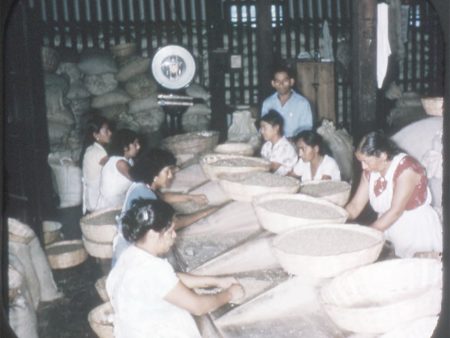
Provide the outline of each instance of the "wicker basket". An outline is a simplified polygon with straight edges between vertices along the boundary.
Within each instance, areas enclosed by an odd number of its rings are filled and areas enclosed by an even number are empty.
[[[290,177],[285,177],[273,174],[262,172],[249,172],[251,173],[237,174],[223,174],[218,177],[220,185],[229,198],[236,201],[251,202],[254,197],[261,195],[267,195],[275,193],[286,193],[294,194],[299,190],[300,184],[297,179]],[[257,175],[261,176],[263,175],[267,175],[267,180],[269,180],[276,177],[277,178],[285,180],[286,184],[276,186],[262,185],[257,185],[245,183],[245,180]]]
[[[215,153],[225,154],[238,155],[247,156],[251,156],[254,154],[254,150],[252,145],[248,143],[230,142],[225,142],[227,143],[220,144],[215,147],[214,150]]]
[[[35,235],[32,229],[27,225],[13,218],[8,218],[8,236],[9,240],[15,242],[24,244],[28,244],[35,236]]]
[[[91,310],[88,315],[88,321],[92,329],[99,338],[113,338],[114,334],[113,318],[114,312],[111,303],[106,302]]]
[[[444,102],[443,97],[426,97],[428,98],[423,98],[422,97],[421,102],[425,111],[428,115],[437,116],[443,116],[443,106]]]
[[[86,251],[81,240],[70,240],[66,241],[60,241],[46,246],[46,251],[49,263],[52,269],[63,269],[71,267],[76,266],[82,263],[86,260],[88,256]]]
[[[113,239],[117,232],[116,216],[120,215],[122,209],[118,208],[110,208],[91,213],[85,216],[80,219],[80,225],[83,236],[87,239],[94,242],[101,243],[111,243]]]
[[[383,232],[367,227],[354,224],[316,224],[291,230],[278,235],[273,242],[274,253],[283,269],[290,274],[308,276],[314,278],[326,278],[336,276],[344,271],[368,264],[373,262],[378,258],[384,243]]]
[[[219,136],[219,132],[215,131],[200,131],[198,132],[194,132],[176,135],[163,139],[161,142],[162,147],[170,151],[175,155],[184,154],[199,154],[203,153],[210,152],[214,149],[218,142]]]
[[[200,160],[200,164],[206,177],[213,181],[218,180],[218,176],[222,174],[237,174],[250,172],[263,171],[269,171],[270,167],[270,162],[264,159],[253,157],[225,154],[208,154],[203,156]],[[236,162],[234,166],[228,165],[224,166],[214,165],[215,161],[216,162],[220,160],[232,160]],[[254,165],[238,165],[237,161],[245,161],[249,163],[251,162]]]
[[[107,292],[106,289],[106,283],[107,275],[105,275],[97,280],[95,284],[95,287],[100,297],[104,302],[108,302],[109,301],[109,297]]]
[[[347,220],[348,214],[344,209],[330,202],[324,200],[301,194],[271,194],[254,198],[252,203],[257,217],[261,226],[267,230],[274,233],[280,233],[295,228],[315,224],[336,223],[343,223]],[[298,209],[302,206],[301,202],[304,202],[303,206],[307,207],[312,203],[324,211],[320,217],[305,217],[305,213],[301,216],[288,215],[284,213],[268,210],[265,206],[269,202],[279,200],[290,200],[293,202],[298,202]],[[325,212],[327,210],[336,215],[336,217],[327,217]],[[302,211],[297,209],[298,212]]]
[[[442,265],[439,261],[432,259],[413,259],[395,259],[380,262],[345,273],[335,278],[321,289],[320,295],[325,310],[334,322],[344,330],[360,333],[385,333],[412,321],[423,317],[437,315],[440,311],[442,292]]]
[[[351,186],[348,182],[342,181],[330,181],[326,180],[324,181],[314,181],[306,182],[302,183],[300,189],[300,193],[319,198],[329,201],[337,205],[342,207],[346,205],[350,196],[351,190]]]
[[[43,221],[42,226],[43,226],[44,244],[48,245],[55,242],[61,238],[61,231],[62,225],[60,222],[52,221]]]
[[[104,259],[108,259],[112,258],[113,253],[113,249],[112,242],[108,243],[101,243],[93,241],[86,239],[83,235],[82,240],[85,248],[88,254],[94,257]]]

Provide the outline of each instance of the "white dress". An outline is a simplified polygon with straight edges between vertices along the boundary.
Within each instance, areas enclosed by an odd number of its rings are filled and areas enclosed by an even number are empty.
[[[166,260],[155,256],[131,244],[122,254],[108,276],[106,283],[106,288],[114,310],[114,333],[116,338],[201,338],[200,334],[194,320],[188,311],[167,302],[164,298],[177,284],[179,280],[170,264]]]
[[[311,167],[310,162],[304,162],[300,157],[293,169],[294,174],[302,177],[302,182],[311,181],[316,181],[321,180],[322,176],[326,175],[331,177],[331,180],[335,180],[337,181],[341,180],[340,170],[338,166],[336,161],[331,157],[327,155],[324,155],[323,159],[318,168],[314,177],[311,177]]]
[[[87,148],[83,157],[82,175],[83,185],[83,213],[94,210],[99,196],[101,171],[103,166],[99,163],[103,158],[107,156],[107,151],[98,143],[96,142]]]
[[[102,169],[100,183],[100,192],[97,204],[96,205],[95,210],[117,207],[122,207],[128,189],[133,182],[123,175],[117,168],[117,161],[124,160],[131,164],[133,162],[121,156],[111,156]]]
[[[261,156],[271,162],[276,162],[282,164],[274,173],[280,175],[285,175],[291,171],[298,159],[297,153],[293,145],[284,136],[273,145],[272,142],[268,141],[264,144],[261,150]]]
[[[427,186],[427,195],[426,200],[422,205],[410,210],[405,210],[398,220],[393,224],[384,232],[385,238],[393,243],[396,255],[403,258],[411,257],[417,252],[437,251],[442,252],[442,228],[440,220],[436,212],[430,205],[431,199],[431,194]],[[394,157],[389,168],[384,178],[386,185],[385,189],[377,196],[375,193],[375,182],[382,176],[378,173],[371,173],[369,180],[369,193],[370,203],[372,207],[380,216],[387,211],[391,207],[394,188],[394,174],[400,162],[407,154],[402,153]]]

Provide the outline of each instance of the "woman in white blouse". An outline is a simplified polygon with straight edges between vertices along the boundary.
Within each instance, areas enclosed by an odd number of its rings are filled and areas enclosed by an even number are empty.
[[[133,201],[132,205],[123,218],[123,234],[126,240],[132,243],[122,254],[108,276],[106,283],[106,288],[114,310],[114,335],[118,338],[139,338],[143,337],[162,338],[170,337],[185,338],[202,338],[191,314],[199,316],[212,311],[229,302],[235,302],[244,297],[244,290],[235,278],[197,275],[186,273],[176,273],[173,268],[164,256],[170,249],[174,243],[176,236],[173,220],[174,211],[171,206],[160,200],[145,200],[139,199]],[[222,291],[212,294],[198,294],[194,289],[216,287]]]
[[[294,147],[284,135],[284,121],[282,116],[275,110],[269,110],[269,112],[260,119],[260,131],[265,141],[265,142],[261,150],[261,156],[271,162],[270,172],[280,175],[287,175],[292,169],[298,159],[296,151]]]
[[[319,134],[313,131],[302,131],[295,138],[298,151],[299,159],[290,175],[300,178],[303,182],[307,181],[328,180],[341,180],[340,170],[335,160],[330,156],[325,153],[325,147],[323,139]]]
[[[119,129],[113,135],[109,149],[109,158],[102,169],[100,181],[100,191],[98,199],[94,209],[98,210],[117,207],[122,207],[128,189],[132,183],[131,177],[129,173],[131,167],[134,163],[134,159],[137,155],[140,149],[140,145],[137,132],[127,129]]]
[[[112,133],[110,127],[110,122],[106,118],[99,115],[94,115],[91,120],[88,121],[86,128],[86,133],[80,159],[80,164],[82,169],[83,191],[83,213],[92,212],[95,208],[99,196],[101,171],[108,158],[106,147],[110,142]]]

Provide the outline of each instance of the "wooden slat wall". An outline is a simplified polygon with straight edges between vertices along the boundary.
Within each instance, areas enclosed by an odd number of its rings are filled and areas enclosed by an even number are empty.
[[[99,47],[107,49],[112,45],[122,42],[136,41],[141,55],[150,56],[160,47],[169,44],[181,44],[192,52],[197,62],[196,82],[209,86],[208,56],[210,51],[208,44],[208,27],[205,9],[206,0],[29,0],[30,7],[39,12],[42,22],[43,44],[55,47],[66,47],[78,52],[87,47]],[[324,19],[328,22],[335,52],[342,41],[350,42],[351,0],[272,0],[272,20],[274,59],[295,59],[300,52],[307,51],[313,54],[319,50],[319,41]],[[227,69],[225,75],[225,102],[232,105],[247,104],[256,105],[258,101],[258,65],[256,40],[258,27],[255,18],[258,8],[258,0],[222,0],[221,14],[223,30],[222,45],[229,53],[241,55],[243,68],[239,69]],[[399,74],[399,82],[405,91],[416,91],[423,95],[442,95],[443,85],[443,39],[435,12],[426,0],[408,0],[410,6],[406,57]],[[348,127],[350,117],[351,93],[348,73],[336,68],[336,110],[338,123]]]
[[[444,41],[437,14],[427,1],[419,0],[410,0],[409,18],[408,23],[408,40],[405,45],[406,53],[406,58],[400,73],[400,82],[404,91],[412,91],[417,92],[422,96],[442,96],[444,88]]]
[[[196,81],[208,87],[209,80],[208,71],[207,33],[206,28],[205,0],[188,0],[184,1],[172,0],[30,0],[30,7],[38,11],[41,22],[40,28],[43,33],[43,44],[54,47],[63,47],[78,52],[86,48],[92,47],[109,49],[113,45],[125,42],[136,41],[138,50],[145,56],[152,56],[158,48],[170,44],[177,44],[182,45],[192,52],[197,62]]]

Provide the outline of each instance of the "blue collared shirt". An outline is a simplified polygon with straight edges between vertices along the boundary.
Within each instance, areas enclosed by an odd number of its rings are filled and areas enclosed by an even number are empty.
[[[303,130],[311,130],[313,126],[313,114],[308,100],[304,97],[292,90],[291,95],[287,102],[282,106],[280,101],[276,92],[264,100],[262,107],[261,114],[263,116],[268,113],[269,110],[273,109],[279,112],[284,117],[284,135],[287,137],[293,137]]]

